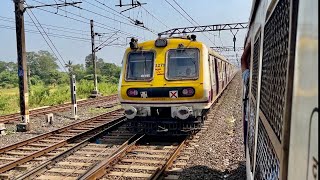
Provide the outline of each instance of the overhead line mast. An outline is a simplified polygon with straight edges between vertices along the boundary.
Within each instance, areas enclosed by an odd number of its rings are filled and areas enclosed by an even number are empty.
[[[91,98],[92,97],[96,98],[95,97],[99,96],[99,93],[97,83],[96,66],[96,58],[95,51],[96,53],[95,44],[95,36],[94,29],[93,20],[90,20],[91,37],[91,42],[92,52],[91,56],[92,55],[93,71],[94,71],[93,73],[94,77],[93,75],[94,85],[94,89],[91,94]]]

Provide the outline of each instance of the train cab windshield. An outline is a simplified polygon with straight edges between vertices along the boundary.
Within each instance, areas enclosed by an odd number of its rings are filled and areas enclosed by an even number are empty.
[[[167,67],[166,78],[169,80],[193,79],[197,79],[199,75],[199,50],[197,49],[193,49],[189,48],[187,49],[173,49],[168,51],[167,58]]]
[[[146,52],[140,51],[142,52],[133,52],[129,53],[127,63],[127,73],[126,80],[138,80],[143,81],[152,79],[153,75],[154,57],[154,53],[152,52]]]

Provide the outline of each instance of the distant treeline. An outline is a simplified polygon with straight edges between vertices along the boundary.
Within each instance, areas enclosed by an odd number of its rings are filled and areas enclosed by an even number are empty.
[[[68,72],[63,72],[59,70],[58,61],[52,54],[47,51],[41,51],[35,52],[27,52],[27,65],[28,71],[30,75],[29,80],[30,85],[38,85],[36,84],[50,85],[69,84],[69,74],[75,74],[77,81],[84,80],[93,80],[93,67],[92,63],[91,54],[85,57],[85,64],[73,64],[70,60],[64,64],[64,68]],[[97,74],[98,82],[104,82],[116,84],[120,75],[120,67],[112,63],[107,63],[101,58],[96,57],[97,61]],[[15,62],[8,62],[0,61],[0,88],[12,88],[18,86],[17,63]]]

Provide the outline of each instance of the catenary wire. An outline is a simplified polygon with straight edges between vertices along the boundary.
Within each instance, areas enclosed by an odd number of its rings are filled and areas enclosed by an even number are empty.
[[[30,15],[28,11],[27,12],[26,10],[27,14],[35,25],[43,38],[44,39],[46,43],[49,47],[54,55],[61,65],[63,69],[67,72],[64,66],[58,57],[55,52],[50,45],[43,34],[42,33],[39,28],[36,24],[33,19]]]
[[[175,7],[167,0],[164,0],[174,9],[184,18],[194,26],[196,25],[185,16]],[[216,44],[203,32],[201,32],[212,44],[216,46]]]

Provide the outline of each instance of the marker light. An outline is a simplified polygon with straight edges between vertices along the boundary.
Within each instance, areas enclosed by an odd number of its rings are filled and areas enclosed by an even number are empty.
[[[134,89],[128,89],[127,91],[127,95],[130,97],[134,97],[138,95],[138,91]]]
[[[195,92],[193,88],[186,88],[182,90],[182,95],[185,96],[193,96]]]

